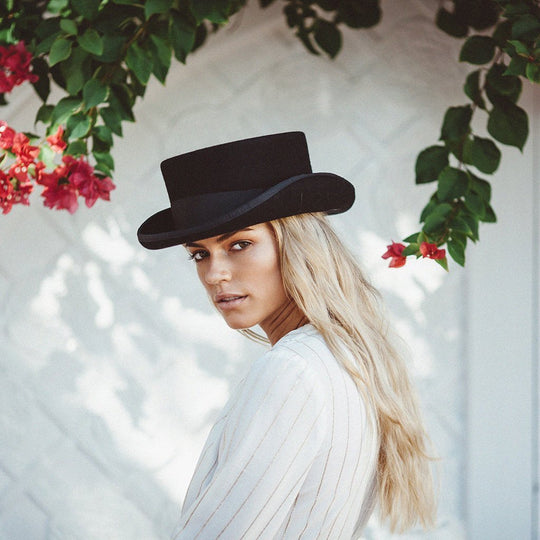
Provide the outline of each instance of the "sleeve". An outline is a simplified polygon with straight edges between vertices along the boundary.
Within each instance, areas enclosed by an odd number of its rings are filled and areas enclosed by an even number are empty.
[[[289,352],[271,350],[255,363],[244,383],[230,412],[220,443],[218,463],[212,479],[183,513],[179,540],[195,540],[273,538],[286,518],[321,446],[326,429],[326,410],[317,377],[302,358]]]

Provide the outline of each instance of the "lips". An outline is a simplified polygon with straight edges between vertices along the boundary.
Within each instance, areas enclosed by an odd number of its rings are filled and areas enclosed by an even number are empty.
[[[247,297],[246,295],[234,294],[219,294],[215,296],[215,304],[219,307],[224,309],[236,307],[237,306],[244,301]]]

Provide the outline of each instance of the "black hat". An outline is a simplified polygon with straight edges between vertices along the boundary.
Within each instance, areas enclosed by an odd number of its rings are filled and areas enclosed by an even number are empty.
[[[309,212],[339,213],[348,210],[354,202],[354,187],[346,179],[331,173],[312,173],[305,135],[301,132],[289,132],[246,139],[210,147],[169,158],[160,164],[170,201],[171,207],[154,214],[141,225],[138,231],[138,239],[143,246],[150,249],[158,249],[214,236],[278,218]]]

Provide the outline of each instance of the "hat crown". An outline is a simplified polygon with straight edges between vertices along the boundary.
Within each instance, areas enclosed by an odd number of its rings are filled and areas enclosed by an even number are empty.
[[[161,169],[171,203],[177,200],[189,197],[217,192],[267,189],[288,178],[312,172],[305,135],[301,132],[287,132],[241,140],[209,147],[169,158],[161,163]]]

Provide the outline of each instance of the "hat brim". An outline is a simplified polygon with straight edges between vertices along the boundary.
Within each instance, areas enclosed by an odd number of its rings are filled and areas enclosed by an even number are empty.
[[[248,201],[236,207],[227,209],[221,214],[206,222],[189,228],[180,229],[175,225],[171,208],[164,209],[148,218],[139,228],[137,234],[140,244],[149,249],[160,249],[215,236],[276,219],[304,213],[323,212],[334,214],[344,212],[352,206],[355,197],[353,185],[345,179],[332,173],[309,173],[284,180]]]

